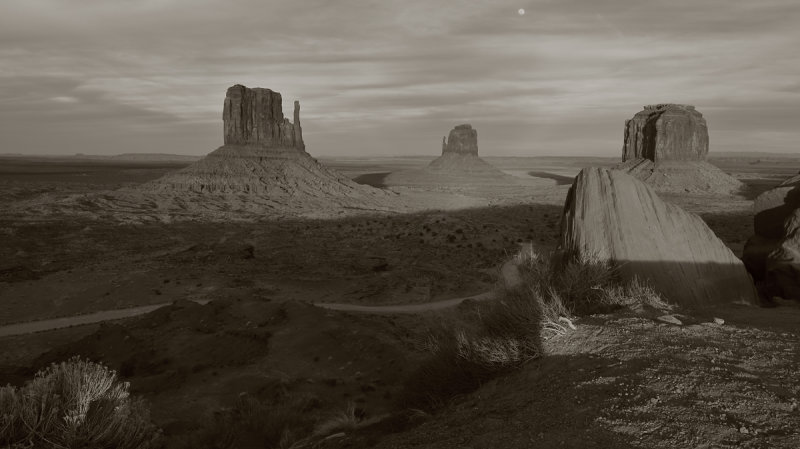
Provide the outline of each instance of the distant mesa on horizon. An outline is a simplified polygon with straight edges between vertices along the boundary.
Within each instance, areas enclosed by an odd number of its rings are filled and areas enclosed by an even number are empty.
[[[743,188],[743,184],[707,161],[709,150],[708,125],[702,114],[691,105],[665,103],[646,106],[630,119],[625,121],[622,155],[622,162],[615,167],[654,187],[657,191],[669,193],[694,193],[726,195],[739,193]]]
[[[634,159],[647,159],[657,163],[668,160],[693,161],[703,161],[707,159],[709,144],[708,129],[706,121],[702,114],[691,105],[675,104],[644,105],[644,109],[625,122],[624,142],[622,153],[622,162]]]
[[[294,101],[294,122],[283,115],[281,94],[267,88],[250,88],[237,84],[227,89],[223,105],[223,127],[224,145],[187,167],[140,186],[138,190],[148,195],[166,195],[179,207],[187,207],[204,214],[211,210],[224,214],[229,210],[238,209],[249,214],[276,216],[328,216],[342,213],[346,210],[384,210],[393,195],[386,191],[358,184],[346,177],[324,166],[306,152],[300,124],[300,102]]]
[[[449,153],[478,155],[477,131],[469,124],[462,124],[454,127],[450,132],[447,138],[443,137],[442,142],[442,155]]]
[[[442,155],[435,159],[427,166],[426,170],[458,177],[465,176],[471,178],[502,179],[509,176],[482,159],[478,155],[477,130],[469,124],[456,125],[450,132],[448,136],[442,140]]]

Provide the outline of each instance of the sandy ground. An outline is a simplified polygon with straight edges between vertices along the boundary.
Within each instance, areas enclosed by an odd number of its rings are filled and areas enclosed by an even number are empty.
[[[138,318],[102,325],[97,324],[0,339],[0,383],[20,383],[45,364],[80,353],[119,369],[135,391],[150,400],[155,420],[173,437],[192,431],[214,410],[231,405],[241,392],[267,398],[277,391],[318,398],[318,406],[311,413],[321,419],[352,401],[370,418],[393,412],[403,379],[426,354],[418,345],[420,336],[456,310],[404,316],[375,316],[320,309],[309,304],[319,302],[361,305],[419,305],[492,291],[500,277],[499,267],[525,242],[549,249],[557,242],[560,215],[569,180],[585,164],[612,165],[614,159],[529,158],[486,158],[489,162],[522,181],[513,184],[477,186],[455,182],[436,186],[384,185],[412,203],[416,197],[425,207],[405,213],[361,213],[346,217],[227,223],[184,222],[131,224],[69,216],[0,217],[0,325],[176,301],[175,305]],[[713,316],[687,317],[684,326],[670,326],[640,317],[615,315],[590,317],[578,323],[578,330],[548,343],[548,356],[451,404],[442,414],[422,419],[423,425],[410,430],[376,426],[325,443],[333,447],[799,447],[798,307],[789,304],[770,309],[719,309],[724,325],[711,324]],[[133,163],[98,168],[94,163],[42,166],[40,162],[10,165],[0,162],[0,206],[54,192],[86,193],[145,182],[176,168]],[[752,231],[752,197],[799,168],[791,162],[728,159],[714,162],[750,186],[748,191],[733,197],[673,196],[665,198],[701,215],[720,238],[738,254]],[[378,186],[388,178],[385,173],[419,170],[431,160],[422,158],[325,160],[350,177]],[[205,307],[184,300],[212,301]]]

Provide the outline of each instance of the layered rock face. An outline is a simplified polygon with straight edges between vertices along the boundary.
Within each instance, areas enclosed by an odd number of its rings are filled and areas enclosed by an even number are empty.
[[[742,183],[706,161],[709,147],[708,128],[705,118],[693,106],[674,104],[659,104],[646,106],[625,123],[622,163],[615,167],[654,187],[660,192],[673,193],[730,194],[738,192],[742,187]]]
[[[294,124],[284,117],[282,109],[282,99],[280,94],[269,89],[261,88],[250,88],[240,85],[234,85],[227,90],[223,108],[224,140],[225,145],[257,145],[265,147],[273,147],[305,149],[299,117],[299,101],[294,101]]]
[[[743,261],[755,279],[764,283],[764,290],[770,296],[777,296],[789,299],[800,299],[800,174],[788,179],[777,187],[761,194],[754,200],[754,234],[746,243],[743,253]]]
[[[707,124],[701,113],[695,110],[695,106],[675,104],[659,104],[646,106],[631,119],[625,122],[625,132],[622,158],[623,162],[632,159],[648,159],[656,163],[669,160],[692,161],[703,161],[707,158],[709,142]]]
[[[728,302],[753,304],[757,301],[757,293],[743,264],[700,218],[660,199],[652,188],[620,171],[588,167],[580,172],[570,190],[563,211],[560,246],[567,252],[615,262],[624,281],[637,277],[648,282],[669,302],[685,306],[697,307]]]
[[[446,141],[443,137],[442,152],[443,155],[449,153],[478,155],[477,132],[470,124],[463,124],[457,126],[451,130]]]

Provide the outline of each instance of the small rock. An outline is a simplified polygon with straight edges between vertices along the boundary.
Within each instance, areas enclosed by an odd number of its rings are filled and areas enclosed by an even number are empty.
[[[656,318],[656,320],[667,324],[679,325],[679,326],[683,324],[680,320],[673,315],[664,315]]]

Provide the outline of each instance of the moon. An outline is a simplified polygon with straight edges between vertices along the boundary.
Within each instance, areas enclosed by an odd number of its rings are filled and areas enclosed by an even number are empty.
[[[521,7],[518,11],[518,14],[521,16],[525,14],[525,10],[522,8]]]

